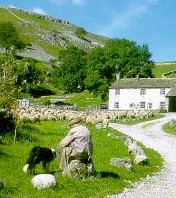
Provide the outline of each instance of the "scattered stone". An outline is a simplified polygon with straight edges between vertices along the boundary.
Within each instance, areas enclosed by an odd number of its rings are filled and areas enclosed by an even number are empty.
[[[127,157],[123,158],[114,158],[116,157],[110,159],[110,165],[115,166],[117,166],[125,168],[131,171],[133,170],[133,166],[131,161],[130,158]]]

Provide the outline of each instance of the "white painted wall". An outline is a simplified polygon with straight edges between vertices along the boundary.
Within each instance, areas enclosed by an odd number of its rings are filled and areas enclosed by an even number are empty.
[[[165,91],[165,95],[161,95],[160,94],[160,89],[153,88],[151,89],[146,89],[146,94],[144,95],[140,95],[140,90],[142,89],[120,89],[120,95],[115,95],[115,89],[110,89],[109,92],[109,110],[114,110],[114,104],[115,102],[119,102],[119,110],[131,110],[133,109],[129,107],[131,103],[140,104],[140,102],[145,102],[146,106],[146,110],[147,109],[147,105],[148,103],[152,103],[152,109],[155,110],[160,109],[160,102],[165,102],[166,106],[166,109],[168,109],[168,100],[166,100],[165,96],[168,92],[169,92],[170,88],[166,88]]]

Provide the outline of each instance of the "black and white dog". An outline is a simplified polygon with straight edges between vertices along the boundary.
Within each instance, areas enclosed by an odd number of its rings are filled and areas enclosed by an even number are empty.
[[[35,174],[35,166],[41,162],[42,162],[43,168],[45,172],[45,173],[49,173],[49,166],[51,161],[56,157],[56,153],[55,149],[53,149],[45,147],[36,146],[31,149],[31,150],[28,158],[24,167],[23,166],[23,170],[26,174],[29,171],[31,175],[31,173]]]

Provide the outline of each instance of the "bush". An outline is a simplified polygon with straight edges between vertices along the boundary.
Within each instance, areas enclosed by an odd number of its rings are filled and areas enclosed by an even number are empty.
[[[42,86],[38,85],[33,85],[35,86],[30,86],[28,89],[28,93],[35,98],[38,98],[42,96],[53,95],[54,93],[55,92],[51,90]]]
[[[0,110],[0,135],[2,135],[12,130],[14,130],[15,126],[15,122],[14,121],[13,116],[6,111],[4,110]]]

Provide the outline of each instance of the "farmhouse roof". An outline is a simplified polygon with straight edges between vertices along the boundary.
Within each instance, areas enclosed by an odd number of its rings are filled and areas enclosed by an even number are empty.
[[[172,88],[166,95],[166,97],[175,97],[176,95],[176,87]]]
[[[130,78],[126,79],[122,79],[116,80],[116,82],[110,86],[110,89],[117,89],[134,88],[170,88],[176,86],[176,79],[174,78]]]

